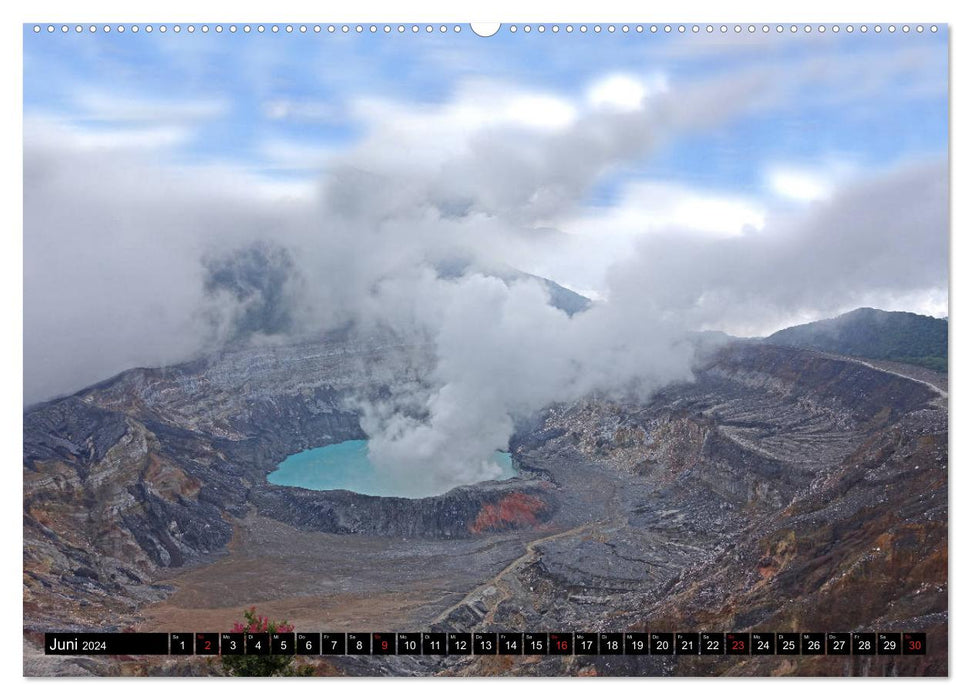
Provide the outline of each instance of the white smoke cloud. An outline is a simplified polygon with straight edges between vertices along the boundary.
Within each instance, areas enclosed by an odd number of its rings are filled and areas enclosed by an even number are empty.
[[[690,379],[692,355],[681,325],[650,314],[641,318],[602,304],[572,317],[550,305],[546,290],[533,278],[507,283],[493,276],[472,273],[453,280],[443,280],[428,272],[418,285],[400,289],[396,284],[383,289],[394,319],[400,312],[392,300],[397,299],[422,310],[436,360],[427,387],[404,397],[412,410],[403,412],[399,401],[366,409],[364,427],[370,438],[372,460],[395,475],[408,474],[410,489],[423,493],[497,476],[499,468],[488,459],[496,449],[506,449],[516,424],[551,403],[574,400],[594,392],[643,399],[665,382]]]

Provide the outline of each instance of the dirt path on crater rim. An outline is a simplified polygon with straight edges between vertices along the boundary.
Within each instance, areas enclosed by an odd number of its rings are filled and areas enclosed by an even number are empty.
[[[441,613],[436,619],[436,623],[443,622],[455,611],[465,605],[479,600],[487,603],[488,611],[481,622],[486,625],[491,624],[500,606],[515,595],[505,582],[506,577],[525,565],[535,560],[537,556],[536,548],[545,543],[570,537],[594,530],[601,530],[609,526],[615,526],[622,520],[626,522],[626,518],[619,517],[617,500],[618,490],[616,483],[611,483],[610,497],[605,501],[607,517],[599,520],[582,524],[569,529],[551,533],[525,543],[525,552],[511,562],[496,575],[477,587],[458,602]],[[490,589],[501,594],[496,599]]]

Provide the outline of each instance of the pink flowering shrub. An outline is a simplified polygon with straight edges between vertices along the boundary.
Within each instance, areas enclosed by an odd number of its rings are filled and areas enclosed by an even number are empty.
[[[245,624],[241,622],[235,622],[231,630],[234,633],[286,633],[293,632],[294,627],[285,621],[277,623],[272,622],[265,616],[256,614],[256,606],[251,606],[248,610],[244,610]]]
[[[294,667],[294,657],[290,655],[225,655],[221,657],[222,665],[229,675],[242,676],[281,676],[310,675],[314,670],[312,666]],[[285,621],[277,622],[270,621],[268,617],[257,613],[254,605],[248,609],[243,611],[244,621],[234,623],[231,629],[232,633],[289,633],[294,631],[294,626]]]

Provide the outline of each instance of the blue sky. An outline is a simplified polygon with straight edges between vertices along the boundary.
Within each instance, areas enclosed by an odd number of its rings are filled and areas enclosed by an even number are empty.
[[[24,114],[50,115],[89,130],[133,129],[173,120],[186,129],[185,139],[163,154],[180,162],[230,161],[270,177],[298,178],[310,175],[302,165],[271,157],[272,144],[289,144],[320,151],[350,148],[362,135],[362,126],[347,108],[355,97],[376,96],[402,102],[435,104],[449,100],[461,84],[477,80],[496,81],[577,99],[605,74],[663,78],[672,86],[706,82],[772,67],[782,70],[776,86],[785,97],[742,118],[728,119],[709,130],[678,135],[642,161],[625,164],[623,177],[643,176],[756,193],[765,188],[764,169],[774,163],[790,163],[814,170],[839,161],[861,168],[881,168],[905,159],[943,154],[947,147],[947,28],[937,32],[825,34],[749,34],[700,34],[631,33],[502,32],[486,40],[466,32],[349,34],[264,32],[154,33],[33,33],[31,24],[24,27]],[[157,106],[157,114],[127,115],[118,107],[128,100]],[[608,202],[618,183],[607,177],[589,196]],[[199,113],[172,116],[165,111],[196,104]],[[789,68],[791,85],[780,85]]]

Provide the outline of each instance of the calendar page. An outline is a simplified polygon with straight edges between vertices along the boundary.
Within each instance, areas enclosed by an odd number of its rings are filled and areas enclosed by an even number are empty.
[[[949,288],[949,29],[947,23],[628,22],[29,22],[23,25],[23,665],[25,676],[380,676],[385,677],[948,676]]]

